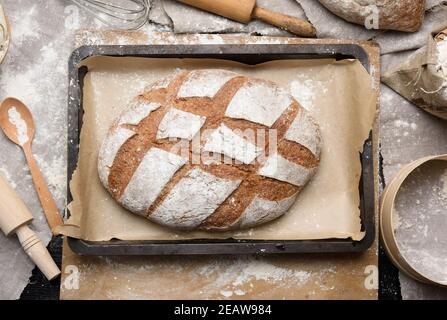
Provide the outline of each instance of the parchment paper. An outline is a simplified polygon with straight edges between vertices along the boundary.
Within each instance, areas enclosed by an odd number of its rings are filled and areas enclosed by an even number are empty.
[[[376,108],[376,95],[371,86],[371,78],[358,61],[335,62],[331,60],[317,61],[275,61],[252,67],[236,63],[212,60],[182,60],[98,57],[86,61],[89,70],[84,83],[84,123],[82,127],[79,165],[71,184],[74,201],[70,206],[72,216],[68,223],[80,227],[67,229],[69,235],[92,241],[100,241],[115,238],[125,240],[162,240],[206,238],[273,239],[298,239],[351,238],[358,240],[363,237],[359,215],[359,197],[358,186],[360,171],[359,153],[372,127]],[[322,129],[324,144],[320,169],[312,181],[300,195],[297,202],[285,216],[273,222],[260,227],[239,232],[229,233],[180,232],[165,228],[130,213],[116,204],[99,182],[97,171],[97,152],[111,123],[133,97],[137,95],[146,85],[179,69],[224,68],[251,76],[272,80],[287,88],[298,95],[303,95],[303,83],[322,87],[320,93],[311,99],[305,96],[296,98],[312,107],[311,112],[319,121]]]

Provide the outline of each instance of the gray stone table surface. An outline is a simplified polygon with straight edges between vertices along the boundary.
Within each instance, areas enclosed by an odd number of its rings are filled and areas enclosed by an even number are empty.
[[[66,203],[66,131],[67,93],[67,60],[73,48],[75,31],[80,28],[102,28],[100,24],[78,10],[67,0],[2,0],[1,3],[10,19],[13,31],[11,47],[5,60],[0,66],[0,99],[10,96],[15,96],[27,104],[34,116],[37,130],[33,146],[34,153],[59,207],[62,212]],[[401,166],[423,156],[431,154],[447,153],[447,127],[446,122],[430,116],[403,99],[387,87],[382,86],[381,119],[381,141],[386,183]],[[35,218],[32,226],[46,243],[50,240],[50,235],[21,150],[0,133],[0,170],[16,189],[32,212]],[[19,297],[28,280],[33,266],[14,239],[6,239],[2,233],[0,239],[0,299],[14,299]],[[420,285],[405,276],[401,276],[403,298],[447,298],[447,292]],[[154,28],[161,30],[169,30],[169,20],[157,5],[157,11],[153,13],[152,20],[159,22]],[[304,6],[304,12],[314,5],[309,1],[300,0]],[[388,60],[399,60],[409,54],[404,53]],[[344,25],[344,22],[331,19],[331,23]],[[429,1],[431,6],[439,1]],[[318,15],[311,18],[318,20]]]

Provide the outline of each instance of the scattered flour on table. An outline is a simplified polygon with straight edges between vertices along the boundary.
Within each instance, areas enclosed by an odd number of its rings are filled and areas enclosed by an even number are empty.
[[[9,122],[15,126],[16,127],[17,135],[18,140],[20,145],[22,145],[22,146],[28,142],[28,136],[27,132],[28,130],[27,125],[23,118],[22,118],[20,113],[17,111],[16,107],[11,107],[8,111]]]
[[[21,18],[18,22],[13,24],[12,33],[14,45],[21,47],[25,43],[31,39],[39,39],[39,28],[38,23],[35,18],[36,13],[38,4],[37,4],[27,7],[28,6],[23,6],[24,13]]]
[[[221,290],[220,293],[221,295],[227,298],[232,296],[233,295],[233,291],[231,291]]]
[[[3,176],[13,189],[16,189],[17,185],[13,180],[9,173],[6,169],[2,168],[0,168],[0,175],[4,175]]]
[[[246,292],[239,289],[238,289],[234,291],[234,294],[238,296],[242,296],[246,294]]]
[[[66,190],[67,178],[66,159],[61,155],[58,157],[52,159],[51,162],[42,158],[40,155],[35,155],[35,158],[41,170],[46,173],[45,175],[46,181],[51,188],[51,190],[55,197],[59,199],[65,197]]]
[[[398,119],[394,121],[394,126],[398,128],[410,128],[414,130],[418,129],[417,128],[417,124],[415,123],[410,123],[406,121]]]
[[[242,271],[237,277],[233,283],[234,286],[244,285],[243,284],[254,279],[256,280],[273,281],[283,281],[287,279],[296,285],[303,284],[307,282],[311,275],[310,273],[306,271],[286,269],[284,268],[275,266],[275,265],[260,261],[255,262],[257,263],[253,263],[244,268]]]
[[[402,222],[398,211],[395,207],[393,210],[392,216],[393,230],[397,230],[402,224]]]
[[[246,292],[242,290],[238,289],[237,289],[233,291],[227,290],[221,290],[220,293],[223,296],[227,298],[228,298],[234,295],[238,296],[242,296],[246,295]]]
[[[398,119],[396,120],[394,120],[394,127],[398,129],[395,131],[396,136],[402,136],[407,137],[411,135],[410,129],[413,130],[413,131],[418,129],[418,125],[415,123],[414,122],[410,123],[406,121]],[[400,140],[397,141],[400,142]]]
[[[193,298],[221,297],[222,299],[240,297],[253,294],[258,282],[264,282],[266,286],[279,287],[283,289],[297,290],[306,286],[319,286],[322,291],[329,291],[335,288],[329,284],[337,270],[330,262],[320,266],[317,271],[313,271],[311,266],[304,264],[301,269],[299,264],[284,264],[282,260],[264,257],[245,256],[247,257],[226,257],[214,258],[204,257],[199,259],[186,257],[163,257],[154,261],[141,258],[135,259],[133,264],[126,259],[101,257],[93,264],[85,264],[79,265],[80,274],[87,280],[100,269],[108,273],[108,277],[116,276],[116,280],[120,285],[107,286],[101,285],[97,290],[104,290],[108,299],[124,298],[128,299],[145,297],[150,298],[156,298],[165,295],[174,295],[181,291],[190,292]],[[156,289],[156,286],[167,281],[166,275],[174,279],[182,279],[176,287]],[[270,291],[255,293],[261,296],[270,297]],[[138,279],[146,280],[138,282]]]
[[[312,273],[308,271],[291,268],[280,267],[264,259],[259,259],[251,257],[243,257],[235,259],[217,260],[216,261],[202,266],[196,272],[196,276],[201,279],[205,277],[214,280],[203,288],[210,293],[217,289],[220,294],[225,297],[229,297],[234,295],[239,296],[243,296],[247,294],[246,289],[252,287],[252,281],[264,281],[268,283],[282,283],[286,287],[291,287],[296,288],[304,285],[310,280]],[[225,270],[219,273],[218,270]],[[224,263],[224,268],[221,267]]]

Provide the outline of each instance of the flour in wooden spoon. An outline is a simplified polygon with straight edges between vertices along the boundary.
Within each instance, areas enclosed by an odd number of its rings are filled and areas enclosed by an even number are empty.
[[[16,107],[13,107],[8,110],[8,115],[10,123],[14,125],[16,128],[17,134],[17,138],[20,145],[22,146],[28,142],[27,125],[26,123],[21,116],[21,114],[17,111]]]

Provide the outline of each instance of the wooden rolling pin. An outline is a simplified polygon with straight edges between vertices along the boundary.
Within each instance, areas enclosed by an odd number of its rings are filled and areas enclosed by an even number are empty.
[[[46,248],[38,237],[35,232],[30,229],[28,225],[33,219],[31,214],[23,202],[15,191],[0,174],[0,228],[6,236],[16,234],[24,250],[46,277],[49,281],[55,278],[60,274],[60,271]]]
[[[211,12],[242,23],[247,23],[254,19],[258,19],[297,35],[305,37],[316,37],[316,30],[310,22],[291,16],[271,11],[256,5],[256,0],[177,0],[183,3]]]

